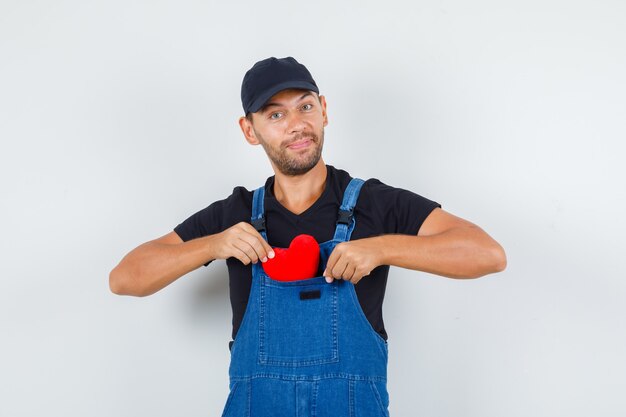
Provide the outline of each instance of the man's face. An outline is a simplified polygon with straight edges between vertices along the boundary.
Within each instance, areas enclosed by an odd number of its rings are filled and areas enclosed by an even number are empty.
[[[278,93],[268,100],[266,104],[257,112],[252,115],[253,119],[249,126],[254,133],[249,132],[246,137],[250,143],[257,144],[254,139],[263,146],[275,169],[288,176],[295,176],[305,174],[320,161],[324,138],[324,127],[327,123],[325,99],[314,92],[289,88]],[[245,135],[247,130],[242,126]]]

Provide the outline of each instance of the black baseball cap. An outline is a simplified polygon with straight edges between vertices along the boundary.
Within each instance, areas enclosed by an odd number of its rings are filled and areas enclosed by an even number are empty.
[[[293,57],[278,58],[274,57],[270,57],[255,63],[253,67],[247,71],[243,79],[241,91],[241,97],[243,109],[245,114],[257,112],[272,96],[281,91],[290,88],[295,88],[313,91],[319,94],[319,90],[310,73],[305,66],[296,61]]]

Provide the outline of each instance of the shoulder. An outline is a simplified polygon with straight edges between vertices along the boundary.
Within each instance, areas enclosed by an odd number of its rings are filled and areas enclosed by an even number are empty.
[[[240,212],[240,211],[250,210],[252,202],[254,190],[250,191],[245,186],[235,186],[230,195],[223,199],[215,201],[201,211],[210,212],[221,212],[226,215]]]
[[[231,194],[225,199],[218,202],[223,210],[230,212],[230,214],[237,216],[237,221],[247,221],[250,219],[254,194],[257,189],[263,188],[267,196],[276,176],[269,176],[262,185],[260,182],[257,187],[249,189],[243,186],[238,186],[234,187]]]
[[[435,202],[414,191],[407,189],[390,185],[376,178],[370,178],[365,181],[363,187],[364,191],[368,194],[380,204],[390,206],[399,203],[413,202],[422,203],[433,203]]]
[[[381,222],[386,233],[398,233],[416,235],[423,222],[434,209],[442,207],[440,203],[408,189],[390,185],[376,178],[368,178],[363,185],[359,203],[361,207],[370,211]]]
[[[216,200],[204,208],[192,214],[174,228],[174,230],[181,238],[184,241],[207,235],[218,233],[239,222],[250,219],[253,192],[242,186],[233,187],[232,193],[224,199]]]
[[[226,199],[222,200],[225,207],[231,206],[235,207],[239,206],[242,208],[251,207],[254,191],[255,190],[249,190],[243,186],[237,186],[233,188],[232,192]]]

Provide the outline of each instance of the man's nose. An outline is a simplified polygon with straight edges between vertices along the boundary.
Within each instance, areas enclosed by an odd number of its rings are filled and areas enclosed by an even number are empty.
[[[299,113],[300,112],[294,111],[296,112],[289,112],[288,116],[288,128],[290,132],[300,131],[304,129],[305,125],[305,123],[304,116]]]

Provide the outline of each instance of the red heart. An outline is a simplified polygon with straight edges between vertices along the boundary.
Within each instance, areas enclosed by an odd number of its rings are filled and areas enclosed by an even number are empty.
[[[307,279],[315,277],[318,270],[320,254],[319,245],[313,236],[301,234],[292,239],[288,249],[278,248],[274,248],[275,256],[262,264],[264,270],[269,277],[275,280],[282,281],[293,281]]]

